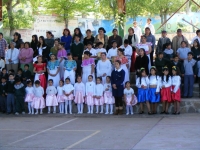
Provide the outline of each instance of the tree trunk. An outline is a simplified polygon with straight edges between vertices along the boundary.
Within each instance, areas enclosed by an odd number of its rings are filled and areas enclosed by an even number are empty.
[[[164,18],[164,23],[167,19],[167,14],[165,13],[163,14]],[[166,30],[167,23],[165,23],[164,28]]]
[[[8,16],[9,23],[10,33],[10,37],[12,37],[14,32],[14,21],[13,23],[14,19],[13,17],[13,13],[12,10],[13,12],[12,1],[9,1],[6,6],[6,8]]]
[[[65,18],[65,27],[68,28],[69,23],[69,19],[67,18]]]
[[[186,14],[189,14],[191,11],[190,5],[190,1],[189,0],[186,4]]]

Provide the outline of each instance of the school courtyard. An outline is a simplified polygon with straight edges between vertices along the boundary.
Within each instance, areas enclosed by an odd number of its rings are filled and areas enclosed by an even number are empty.
[[[137,150],[200,150],[200,115],[197,113],[186,113],[188,114],[174,115],[155,115],[151,116],[145,115],[140,115],[136,114],[132,116],[94,115],[86,115],[88,114],[78,115],[75,114],[71,115],[50,114],[36,115],[21,115],[17,116],[13,115],[6,115],[0,114],[0,150],[78,150]]]

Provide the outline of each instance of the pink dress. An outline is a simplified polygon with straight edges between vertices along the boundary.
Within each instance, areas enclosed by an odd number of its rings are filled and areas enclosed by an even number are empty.
[[[80,104],[84,103],[85,99],[84,101],[85,91],[85,86],[82,82],[80,83],[75,83],[74,88],[74,94],[75,98],[74,101],[76,104]]]
[[[115,102],[115,100],[112,94],[112,88],[111,83],[105,83],[104,86],[104,96],[105,104],[114,104]]]
[[[32,107],[36,109],[41,109],[45,108],[45,102],[43,97],[44,93],[44,91],[43,87],[39,86],[40,87],[34,87],[34,96],[32,104]]]
[[[57,97],[58,103],[66,102],[64,100],[63,90],[63,87],[58,86],[57,89],[58,92]]]
[[[68,94],[74,90],[74,88],[72,84],[65,84],[63,88],[64,94]],[[71,94],[68,96],[64,95],[64,100],[73,100],[74,98],[73,94]]]
[[[33,101],[34,93],[34,88],[32,87],[26,87],[25,91],[26,91],[25,103],[26,102],[32,102]]]
[[[46,100],[46,106],[58,106],[58,101],[56,96],[57,90],[54,86],[48,86],[46,90],[46,95],[47,93]]]
[[[85,84],[88,80],[88,76],[90,75],[94,76],[93,77],[93,81],[95,82],[95,77],[94,73],[92,74],[91,75],[92,66],[93,65],[95,65],[94,59],[92,58],[88,58],[90,59],[84,59],[82,62],[82,66],[81,64],[83,74],[82,77],[82,82]]]
[[[95,96],[95,84],[92,80],[92,82],[87,82],[86,85],[86,104],[90,106],[93,106],[94,104],[94,100],[93,96]]]
[[[101,84],[96,84],[95,89],[95,96],[100,96],[100,99],[95,98],[94,101],[96,106],[97,105],[103,105],[105,103],[103,94],[104,90],[104,86]]]

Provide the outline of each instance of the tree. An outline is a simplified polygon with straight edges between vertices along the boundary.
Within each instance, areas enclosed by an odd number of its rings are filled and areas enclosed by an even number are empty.
[[[58,21],[63,21],[65,22],[65,26],[68,27],[68,23],[70,18],[74,18],[75,14],[76,15],[84,14],[88,12],[93,12],[94,0],[46,0],[46,2],[42,5],[47,9],[45,10],[47,14],[56,14],[58,17],[59,18]]]
[[[32,4],[35,4],[39,2],[39,0],[28,0],[30,1],[24,0],[3,0],[3,18],[4,28],[7,27],[10,29],[10,36],[12,36],[15,29],[25,28],[29,28],[31,27],[34,20],[31,9]],[[24,9],[28,6],[30,11]],[[38,7],[38,6],[34,8],[34,9]],[[19,6],[21,7],[18,7]]]

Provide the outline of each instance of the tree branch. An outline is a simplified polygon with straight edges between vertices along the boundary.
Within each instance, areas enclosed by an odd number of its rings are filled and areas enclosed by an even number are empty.
[[[17,0],[15,4],[12,6],[13,8],[17,6],[20,2],[20,0]]]

